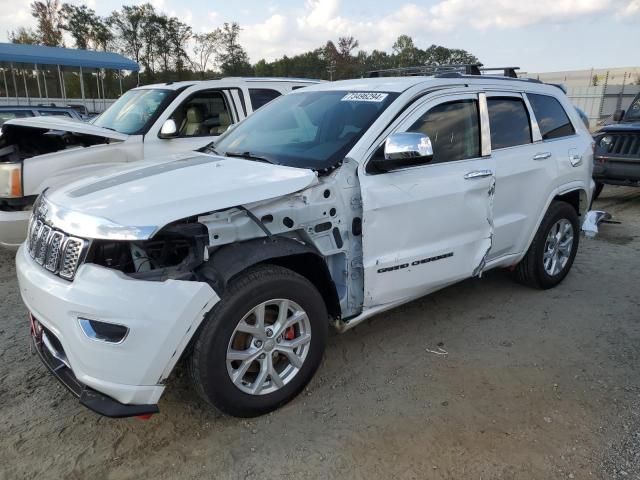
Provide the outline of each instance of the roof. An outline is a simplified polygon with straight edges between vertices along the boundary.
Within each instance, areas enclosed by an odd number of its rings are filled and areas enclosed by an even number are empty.
[[[338,90],[384,92],[402,92],[418,84],[432,82],[436,79],[432,77],[414,76],[405,76],[401,77],[388,77],[366,78],[336,81],[317,84],[307,87],[306,91],[313,90]]]
[[[286,83],[296,85],[304,86],[321,84],[326,82],[315,80],[291,78],[263,77],[225,77],[220,79],[183,81],[160,83],[152,84],[136,87],[136,89],[158,89],[177,90],[186,87],[197,85],[223,88],[224,87],[237,87],[243,84],[249,84],[253,83],[262,84],[266,86],[272,85],[275,83]]]
[[[522,88],[523,85],[527,85],[527,89],[543,89],[549,85],[533,80],[524,78],[518,79],[501,76],[485,75],[452,75],[450,76],[411,76],[389,77],[380,77],[343,80],[318,84],[307,87],[304,91],[319,90],[356,91],[385,92],[394,92],[401,93],[417,85],[423,85],[428,88],[443,85],[472,84],[489,84],[510,87]]]
[[[0,62],[10,63],[8,62],[44,65],[55,65],[75,67],[98,68],[121,70],[138,71],[139,67],[137,63],[117,53],[43,46],[6,43],[0,43]]]

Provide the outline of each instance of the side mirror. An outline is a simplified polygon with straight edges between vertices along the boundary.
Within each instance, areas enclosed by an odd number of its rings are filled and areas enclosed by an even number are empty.
[[[175,120],[171,119],[167,119],[163,124],[159,133],[159,137],[165,139],[175,137],[177,134],[177,126]]]
[[[386,140],[384,146],[384,153],[382,157],[374,159],[374,164],[377,169],[382,172],[404,167],[423,164],[430,162],[433,158],[433,147],[430,139],[427,135],[417,132],[399,132],[390,135]]]
[[[617,110],[616,110],[613,115],[613,119],[615,122],[619,122],[623,119],[625,114],[625,110],[621,109]]]

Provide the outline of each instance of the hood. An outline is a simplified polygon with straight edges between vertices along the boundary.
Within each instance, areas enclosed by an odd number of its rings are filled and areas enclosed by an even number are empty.
[[[39,116],[35,117],[7,120],[4,125],[9,125],[63,131],[96,136],[118,140],[126,140],[130,135],[121,133],[78,120],[59,116]]]
[[[597,133],[597,134],[618,132],[623,133],[640,132],[640,121],[635,121],[633,122],[626,122],[618,123],[607,125],[601,128]]]
[[[94,177],[78,181],[45,194],[42,203],[37,206],[37,211],[44,215],[58,228],[70,234],[86,238],[98,238],[118,240],[143,240],[151,237],[167,224],[182,219],[214,211],[275,198],[304,189],[317,181],[316,174],[310,170],[275,165],[236,158],[221,157],[192,152],[173,156],[170,161],[139,164],[98,178]]]

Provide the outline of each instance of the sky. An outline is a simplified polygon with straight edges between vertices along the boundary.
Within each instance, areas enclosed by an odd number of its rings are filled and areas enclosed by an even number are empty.
[[[262,58],[270,60],[286,55],[294,55],[322,46],[330,39],[336,41],[339,36],[353,36],[360,42],[360,48],[369,51],[375,49],[390,51],[395,39],[402,34],[410,34],[419,48],[426,48],[432,44],[465,49],[477,56],[487,66],[520,66],[522,71],[541,72],[640,65],[640,0],[425,0],[421,1],[377,0],[150,0],[156,8],[191,25],[196,32],[210,31],[226,22],[236,21],[242,26],[241,41],[253,64]],[[0,0],[0,41],[7,41],[9,31],[21,26],[34,26],[27,0]],[[122,0],[67,0],[71,3],[88,5],[102,16],[122,7]],[[126,4],[145,3],[138,0],[129,0]]]

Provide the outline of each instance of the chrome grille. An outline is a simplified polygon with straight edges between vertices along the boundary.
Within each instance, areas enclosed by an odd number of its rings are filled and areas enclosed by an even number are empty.
[[[27,249],[32,258],[47,270],[54,273],[67,280],[72,280],[82,260],[88,244],[85,240],[67,235],[63,232],[56,230],[39,218],[33,218],[30,223],[27,240]]]
[[[84,243],[82,240],[70,237],[66,241],[64,245],[62,260],[62,264],[60,268],[59,275],[66,279],[72,279],[78,266]]]

